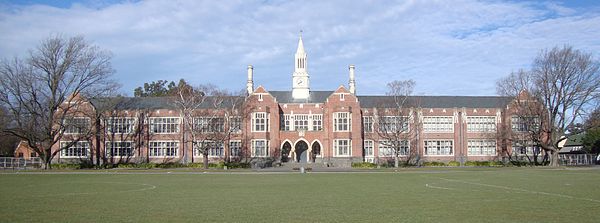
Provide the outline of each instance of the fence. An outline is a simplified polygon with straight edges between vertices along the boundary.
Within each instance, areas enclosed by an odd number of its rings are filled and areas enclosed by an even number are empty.
[[[0,157],[0,168],[3,169],[25,169],[29,168],[31,169],[35,168],[39,168],[42,166],[42,162],[40,158],[38,157],[33,157],[29,159],[20,158],[6,157]]]
[[[584,165],[593,165],[594,163],[594,155],[590,154],[559,154],[559,161],[561,165],[571,166]]]

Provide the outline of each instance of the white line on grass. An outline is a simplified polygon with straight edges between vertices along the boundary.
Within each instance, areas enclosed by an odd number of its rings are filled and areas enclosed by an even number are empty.
[[[102,192],[91,192],[69,193],[65,193],[51,194],[35,196],[36,197],[46,197],[61,196],[82,195],[102,194],[113,193],[122,193],[135,192],[139,192],[149,190],[153,190],[157,188],[157,186],[151,184],[141,183],[134,183],[114,182],[94,182],[97,183],[106,184],[110,184],[117,185],[115,184],[130,185],[139,185],[144,186],[143,188],[128,190],[122,190]],[[66,183],[61,183],[64,184],[68,184]],[[89,184],[93,184],[95,183],[91,183]]]
[[[542,192],[538,191],[533,191],[520,188],[511,187],[498,185],[479,183],[465,181],[452,179],[442,178],[438,178],[448,181],[474,185],[481,186],[496,188],[501,189],[510,190],[528,193],[545,195],[548,196],[553,196],[557,197],[588,201],[598,203],[600,203],[600,200],[598,200],[587,198],[574,197],[574,196],[567,195],[555,193]]]

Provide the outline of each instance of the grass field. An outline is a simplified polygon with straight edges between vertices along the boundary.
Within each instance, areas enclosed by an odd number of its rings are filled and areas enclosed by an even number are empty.
[[[397,172],[355,173],[256,173],[252,172],[228,173],[173,172],[104,174],[100,172],[36,174],[15,174],[11,172],[0,172],[0,222],[217,222],[437,222],[600,222],[600,169],[561,169],[509,168],[433,169],[408,169]]]

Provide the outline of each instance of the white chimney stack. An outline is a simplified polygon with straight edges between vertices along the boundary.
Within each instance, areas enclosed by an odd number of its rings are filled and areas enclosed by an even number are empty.
[[[248,95],[252,94],[253,92],[254,87],[253,84],[253,67],[252,65],[248,65],[247,70],[247,91]]]
[[[349,89],[350,93],[354,94],[356,93],[355,78],[355,66],[353,65],[349,65]]]

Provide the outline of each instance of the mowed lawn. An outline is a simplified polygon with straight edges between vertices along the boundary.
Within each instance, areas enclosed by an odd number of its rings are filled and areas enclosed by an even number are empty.
[[[105,174],[92,171],[81,174],[16,174],[9,172],[0,173],[0,222],[385,222],[600,222],[600,169],[485,168],[481,169],[458,168],[454,169],[407,169],[396,172],[356,173],[257,173],[253,172],[229,173],[174,172]]]

